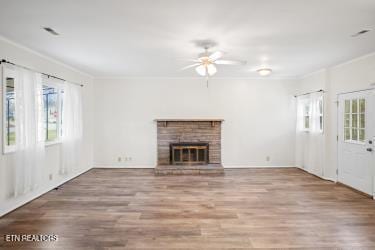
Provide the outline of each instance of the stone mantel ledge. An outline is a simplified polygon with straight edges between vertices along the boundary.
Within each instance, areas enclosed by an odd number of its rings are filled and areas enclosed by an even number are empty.
[[[156,121],[158,123],[162,123],[164,127],[167,127],[169,122],[210,122],[212,127],[216,126],[217,124],[221,124],[224,120],[225,119],[209,118],[182,118],[180,119],[172,118],[170,119],[157,119],[153,120]]]
[[[224,120],[225,119],[211,118],[183,118],[179,119],[175,118],[170,118],[172,119],[154,119],[154,121],[159,122],[223,122]]]

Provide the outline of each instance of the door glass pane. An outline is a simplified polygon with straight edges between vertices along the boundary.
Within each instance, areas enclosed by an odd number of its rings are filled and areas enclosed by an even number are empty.
[[[360,113],[365,113],[365,99],[360,99],[359,101]]]
[[[356,99],[354,100],[352,100],[352,113],[357,113],[358,111],[358,103]]]
[[[5,112],[6,122],[5,126],[6,132],[5,144],[9,146],[15,145],[15,99],[14,82],[14,78],[6,78],[6,87],[5,108]]]
[[[365,141],[365,129],[360,129],[359,132],[359,141],[363,141],[361,142]]]
[[[352,140],[357,141],[358,139],[358,130],[356,129],[352,129]]]
[[[359,118],[360,116],[360,128],[365,128],[365,114],[360,114]]]
[[[350,113],[350,100],[345,100],[345,113]]]
[[[358,120],[358,115],[356,114],[352,114],[352,126],[353,128],[357,128],[358,126],[357,122],[358,122],[357,118]]]
[[[344,127],[350,127],[350,114],[345,114],[345,118]]]
[[[344,136],[345,140],[350,140],[350,129],[349,128],[345,128],[344,132]]]

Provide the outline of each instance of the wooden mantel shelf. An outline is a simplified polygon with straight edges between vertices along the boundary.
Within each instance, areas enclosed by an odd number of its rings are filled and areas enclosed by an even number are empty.
[[[162,122],[164,125],[164,127],[167,127],[169,122],[211,122],[211,126],[213,127],[218,123],[220,123],[224,121],[224,119],[210,118],[190,118],[192,119],[185,118],[179,119],[173,118],[171,119],[155,119],[154,121],[158,122]]]

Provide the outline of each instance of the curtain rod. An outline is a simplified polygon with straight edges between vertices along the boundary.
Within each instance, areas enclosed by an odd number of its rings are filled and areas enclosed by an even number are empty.
[[[66,81],[73,84],[78,85],[82,87],[84,87],[84,84],[68,81],[62,78],[52,75],[38,71],[28,67],[16,64],[8,61],[4,59],[3,58],[0,62],[0,64],[2,63],[6,63],[12,65],[23,68],[27,70],[33,71],[34,72],[39,73],[48,77],[48,78],[51,77],[59,80]]]
[[[319,90],[310,92],[298,95],[293,96],[296,97],[307,95],[314,93],[323,92],[323,93],[326,92],[322,89]]]

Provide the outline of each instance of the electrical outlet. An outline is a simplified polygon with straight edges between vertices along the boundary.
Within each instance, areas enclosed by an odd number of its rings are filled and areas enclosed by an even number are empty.
[[[117,161],[120,162],[122,161],[122,158],[120,157],[118,157]]]
[[[270,156],[267,156],[266,159],[267,162],[271,161],[270,160]]]

